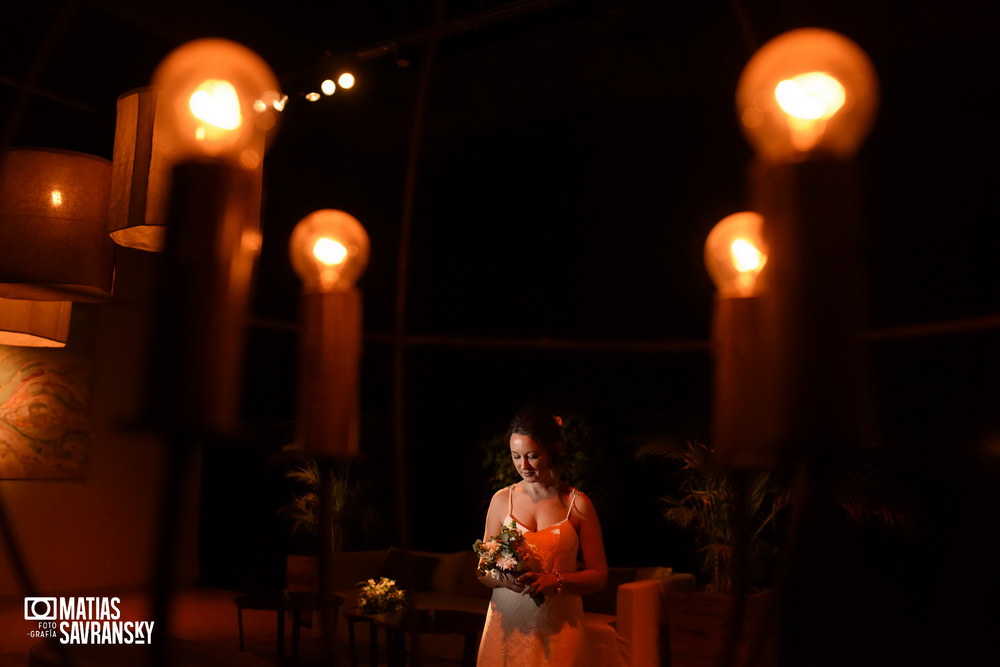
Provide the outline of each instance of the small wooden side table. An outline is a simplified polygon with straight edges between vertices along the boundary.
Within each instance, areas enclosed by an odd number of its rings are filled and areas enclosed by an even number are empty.
[[[348,624],[348,633],[350,657],[352,667],[359,667],[358,660],[358,655],[355,631],[355,625],[358,623],[364,623],[368,625],[369,631],[369,663],[370,667],[376,667],[378,663],[377,660],[378,646],[377,641],[377,628],[374,620],[372,616],[362,614],[355,612],[344,614]]]
[[[284,641],[285,637],[284,620],[286,612],[292,613],[292,657],[297,658],[299,653],[301,625],[301,613],[307,611],[320,611],[320,594],[313,592],[307,592],[282,590],[251,593],[237,596],[234,601],[237,607],[239,640],[240,651],[244,650],[244,638],[242,614],[244,610],[274,611],[277,615],[277,652],[279,659],[284,657]],[[345,600],[340,596],[332,594],[328,596],[330,610],[334,613],[333,623],[335,628],[337,615]]]

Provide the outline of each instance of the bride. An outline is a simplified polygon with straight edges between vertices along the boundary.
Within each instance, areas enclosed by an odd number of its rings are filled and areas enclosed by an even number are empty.
[[[540,665],[575,667],[588,664],[581,596],[604,588],[607,577],[607,565],[600,524],[593,504],[587,496],[568,485],[562,477],[564,447],[558,418],[538,408],[529,408],[518,413],[511,422],[508,433],[512,461],[522,480],[495,493],[487,513],[484,541],[499,533],[502,526],[513,522],[533,551],[532,570],[515,575],[490,572],[480,576],[480,581],[493,590],[478,654],[478,667]],[[578,556],[582,561],[582,569],[578,569]]]

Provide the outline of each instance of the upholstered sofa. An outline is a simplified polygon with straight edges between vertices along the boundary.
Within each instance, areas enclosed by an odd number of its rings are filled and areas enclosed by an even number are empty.
[[[677,573],[666,567],[629,568],[614,567],[610,571],[606,590],[584,597],[586,630],[595,664],[604,667],[658,667],[669,664],[667,641],[665,603],[667,590],[693,590],[695,583],[694,575]],[[451,553],[410,552],[413,605],[419,609],[455,610],[482,614],[485,620],[491,590],[480,584],[475,575],[476,558],[471,550]],[[384,576],[403,581],[403,552],[392,548],[387,550],[340,552],[334,554],[331,576],[334,592],[345,598],[344,611],[349,614],[355,606],[360,582]],[[290,556],[288,560],[287,582],[290,590],[312,590],[316,585],[316,558]],[[420,651],[423,655],[440,659],[460,661],[462,648],[460,636],[435,635],[421,640]],[[346,622],[338,625],[338,634],[346,638]],[[364,641],[366,633],[359,633],[358,639]]]

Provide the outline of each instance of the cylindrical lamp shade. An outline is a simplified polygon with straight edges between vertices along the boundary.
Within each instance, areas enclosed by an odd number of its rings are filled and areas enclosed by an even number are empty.
[[[0,298],[67,301],[101,301],[110,298],[113,278],[113,246],[106,231],[111,171],[111,162],[105,159],[80,153],[50,149],[16,149],[7,150],[0,158]]]
[[[72,302],[60,301],[47,301],[17,300],[0,298],[0,345],[31,347],[64,347],[68,339]]]
[[[878,103],[877,75],[865,52],[851,40],[835,32],[817,28],[802,28],[785,33],[771,40],[755,53],[742,72],[737,89],[736,100],[744,132],[760,158],[767,162],[797,162],[815,155],[824,155],[847,159],[856,153],[873,123]]]
[[[156,95],[152,88],[142,88],[125,93],[118,98],[108,226],[112,238],[118,245],[146,251],[162,251],[165,234],[165,211],[169,192],[170,158],[171,150],[155,123]]]

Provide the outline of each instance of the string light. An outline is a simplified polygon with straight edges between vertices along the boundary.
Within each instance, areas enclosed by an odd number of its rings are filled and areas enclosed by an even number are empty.
[[[337,82],[341,88],[350,89],[354,87],[356,80],[354,74],[350,72],[344,72],[339,75]]]

